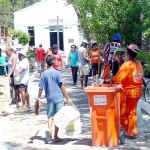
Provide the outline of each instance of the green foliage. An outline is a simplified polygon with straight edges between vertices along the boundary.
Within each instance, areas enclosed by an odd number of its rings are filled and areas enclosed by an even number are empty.
[[[141,61],[145,61],[145,62],[150,64],[150,52],[146,50],[140,50],[137,56],[136,57],[137,60]]]
[[[4,25],[10,27],[8,28],[13,28],[14,20],[14,16],[13,14],[14,12],[24,8],[33,4],[40,1],[41,0],[0,0],[0,25]]]
[[[142,61],[146,61],[144,62],[148,65],[145,67],[144,68],[144,76],[150,78],[150,52],[146,50],[140,50],[137,56],[136,57],[137,60]]]
[[[24,46],[29,43],[30,39],[30,35],[27,33],[21,30],[13,29],[12,28],[9,32],[10,36],[11,34],[13,39],[18,39],[19,44],[22,44]]]
[[[68,4],[72,3],[76,12],[83,32],[88,42],[91,40],[98,42],[104,43],[111,40],[113,34],[116,33],[120,33],[123,38],[122,39],[126,42],[126,46],[127,45],[131,43],[135,43],[139,45],[141,48],[142,38],[142,33],[148,33],[149,35],[150,23],[150,1],[148,0],[116,0],[87,0],[65,0],[69,3]]]

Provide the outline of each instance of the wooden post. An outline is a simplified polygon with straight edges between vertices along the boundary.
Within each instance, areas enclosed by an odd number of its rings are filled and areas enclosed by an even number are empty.
[[[100,48],[100,43],[99,46],[99,51],[98,64],[98,81],[100,78],[100,53],[101,49]]]
[[[10,37],[8,35],[6,38],[6,47],[10,47]]]
[[[113,76],[112,71],[110,71],[110,86],[112,86],[112,78]]]

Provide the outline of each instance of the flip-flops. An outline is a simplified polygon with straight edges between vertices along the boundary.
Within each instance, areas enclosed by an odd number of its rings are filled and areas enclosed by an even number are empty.
[[[52,140],[52,136],[50,132],[51,131],[47,131],[45,132],[46,136],[46,140],[47,142],[51,142]]]
[[[63,140],[59,138],[58,139],[54,139],[54,142],[61,142]]]

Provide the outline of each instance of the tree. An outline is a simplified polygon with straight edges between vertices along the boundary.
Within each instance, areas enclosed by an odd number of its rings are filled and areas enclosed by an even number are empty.
[[[99,41],[103,43],[107,41],[111,40],[112,35],[115,33],[120,33],[125,41],[126,41],[126,44],[132,43],[136,43],[141,48],[143,33],[147,32],[148,33],[150,26],[150,1],[148,0],[110,0],[106,1],[102,0],[66,0],[67,4],[72,4],[76,12],[83,32],[88,42],[92,40],[99,42]]]
[[[10,27],[8,28],[13,28],[14,17],[13,14],[14,12],[26,7],[31,5],[35,3],[41,1],[39,0],[0,0],[0,25],[4,25]]]

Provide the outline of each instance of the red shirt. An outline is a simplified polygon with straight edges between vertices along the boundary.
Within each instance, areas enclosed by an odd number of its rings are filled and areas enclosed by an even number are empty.
[[[35,51],[35,52],[37,55],[37,60],[38,62],[42,62],[45,61],[45,50],[42,48],[37,48]]]

